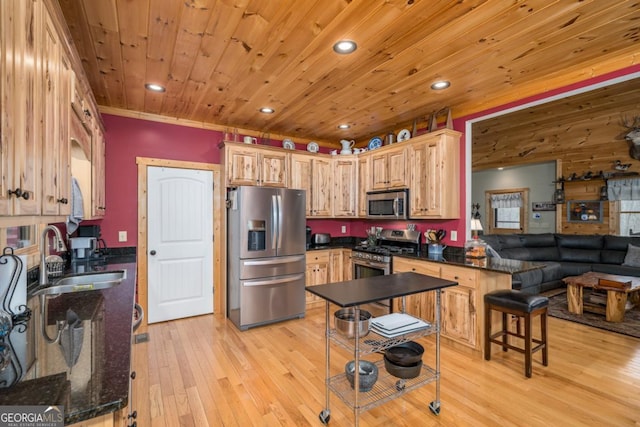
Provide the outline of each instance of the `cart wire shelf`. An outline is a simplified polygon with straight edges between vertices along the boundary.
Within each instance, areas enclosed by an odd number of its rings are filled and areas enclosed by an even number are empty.
[[[359,338],[359,354],[369,354],[377,352],[381,352],[391,347],[426,336],[433,334],[437,332],[436,326],[432,325],[430,327],[414,331],[391,338],[384,337],[370,330],[368,334]],[[354,351],[354,340],[341,334],[334,329],[329,330],[329,337],[335,342],[343,348],[349,351]]]
[[[327,385],[332,392],[347,405],[357,410],[365,411],[394,399],[403,394],[429,383],[437,380],[440,374],[434,369],[429,366],[423,364],[420,374],[417,377],[409,379],[401,379],[390,374],[386,371],[383,360],[379,360],[374,363],[378,366],[379,375],[377,380],[370,391],[366,392],[361,391],[358,393],[359,401],[356,407],[354,390],[351,386],[347,377],[344,373],[328,378]]]

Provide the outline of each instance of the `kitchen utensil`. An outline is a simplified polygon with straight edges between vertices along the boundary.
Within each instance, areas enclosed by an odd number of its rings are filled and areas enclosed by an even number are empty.
[[[334,323],[336,331],[340,334],[348,338],[352,338],[355,337],[356,324],[355,317],[355,309],[351,308],[344,308],[336,311],[334,314]],[[365,337],[369,332],[370,321],[372,316],[371,313],[365,310],[360,310],[360,318],[357,324],[359,333],[359,337]]]
[[[319,145],[315,142],[312,141],[307,144],[307,151],[314,153],[317,153],[319,149]]]
[[[446,230],[443,229],[439,229],[436,233],[436,238],[437,236],[438,241],[442,241],[446,236]]]
[[[398,134],[397,141],[400,142],[405,141],[411,138],[411,132],[407,129],[402,129]]]
[[[370,391],[377,380],[378,376],[378,369],[375,363],[364,360],[359,360],[359,392],[365,392]],[[352,360],[345,365],[345,373],[352,388],[354,388],[355,370],[355,361]]]
[[[244,136],[243,141],[246,144],[257,144],[257,138],[249,136]]]
[[[385,354],[384,361],[386,370],[392,375],[399,378],[405,379],[409,379],[417,377],[420,373],[423,364],[422,360],[412,365],[408,366],[401,366],[389,361]]]
[[[406,367],[409,366],[413,366],[417,363],[422,360],[422,356],[424,352],[424,347],[415,341],[410,341],[388,348],[385,352],[385,357],[391,362],[397,365]]]
[[[395,134],[391,132],[390,132],[386,135],[385,140],[385,145],[390,145],[395,143]]]
[[[374,137],[369,140],[368,148],[369,150],[373,150],[382,146],[382,139],[378,137]]]
[[[438,241],[438,239],[435,231],[433,230],[427,230],[425,233],[425,238],[427,239],[428,243],[434,243]]]

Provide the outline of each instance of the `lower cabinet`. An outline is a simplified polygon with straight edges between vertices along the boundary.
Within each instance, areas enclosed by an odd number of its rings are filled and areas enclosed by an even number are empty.
[[[337,282],[347,280],[351,280],[352,274],[351,249],[337,248],[339,249],[314,250],[306,253],[306,269],[305,274],[306,286],[311,286]],[[306,291],[306,307],[309,308],[325,304],[325,300]]]
[[[482,355],[483,349],[484,316],[483,301],[484,294],[499,289],[511,289],[511,276],[508,274],[476,268],[431,261],[398,257],[393,258],[393,273],[411,271],[458,282],[458,286],[451,287],[441,290],[441,337],[455,347]],[[425,293],[406,297],[406,312],[433,322],[435,318],[435,293]],[[396,299],[394,303],[394,310],[399,310],[400,301]]]

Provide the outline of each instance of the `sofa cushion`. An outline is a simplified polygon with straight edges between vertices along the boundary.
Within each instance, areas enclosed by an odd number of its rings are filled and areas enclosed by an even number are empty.
[[[523,246],[519,235],[511,234],[506,235],[500,235],[499,239],[500,241],[500,250],[511,248],[520,248]]]
[[[640,237],[617,236],[607,235],[604,238],[604,244],[603,248],[607,250],[614,250],[626,252],[629,244],[640,247]]]
[[[554,234],[548,233],[544,233],[542,234],[524,234],[520,236],[521,241],[523,246],[530,248],[536,247],[551,247],[555,248],[557,245],[556,240]]]
[[[560,280],[565,276],[564,271],[560,263],[554,262],[546,262],[545,266],[542,270],[543,275],[542,282],[547,282]]]
[[[543,275],[542,269],[535,269],[527,271],[520,272],[513,274],[512,279],[513,281],[517,281],[521,282],[521,288],[525,288],[538,285],[542,283]]]
[[[514,259],[528,261],[532,260],[530,251],[528,248],[518,247],[513,248],[503,249],[500,252],[501,257],[510,259]]]
[[[636,267],[640,267],[640,247],[632,245],[633,244],[628,244],[628,248],[622,265],[627,266]]]
[[[529,260],[534,261],[538,261],[559,260],[559,252],[556,246],[552,247],[532,247],[528,248],[529,252]]]
[[[583,274],[592,270],[591,266],[592,264],[580,262],[561,262],[562,277],[575,276]]]
[[[620,275],[627,276],[640,277],[640,268],[638,267],[625,266],[621,265],[607,264],[592,264],[592,271],[610,274]]]
[[[499,252],[502,248],[499,237],[499,235],[485,235],[487,236],[482,236],[480,237],[481,239],[495,250]],[[626,250],[626,245],[624,248],[625,252]]]
[[[565,248],[559,248],[559,260],[562,261],[572,262],[593,263],[600,263],[600,251],[598,250],[587,249]]]
[[[592,249],[602,249],[604,242],[604,236],[600,235],[575,235],[557,234],[556,237],[558,248]]]
[[[600,253],[600,263],[621,265],[624,261],[626,254],[626,248],[624,251],[614,250],[603,249]]]

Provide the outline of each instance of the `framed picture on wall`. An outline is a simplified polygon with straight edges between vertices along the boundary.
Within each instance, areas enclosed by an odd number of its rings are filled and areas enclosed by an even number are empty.
[[[578,201],[572,200],[567,202],[567,222],[575,222],[600,223],[602,222],[603,206],[601,201]]]

